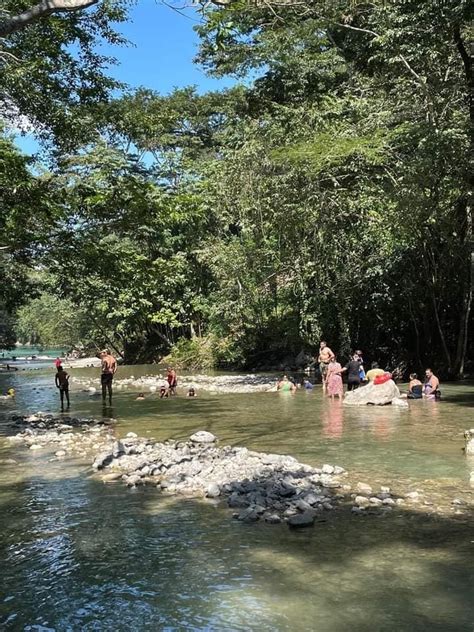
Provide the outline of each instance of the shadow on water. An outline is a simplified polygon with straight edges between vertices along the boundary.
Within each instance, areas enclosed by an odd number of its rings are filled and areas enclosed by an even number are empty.
[[[324,521],[307,530],[291,531],[285,525],[245,524],[231,519],[230,512],[208,502],[163,495],[153,488],[128,490],[119,483],[107,484],[86,476],[87,467],[77,476],[77,464],[53,463],[51,477],[39,476],[0,486],[0,550],[4,590],[0,611],[0,626],[6,630],[129,630],[133,629],[198,630],[317,630],[321,632],[353,632],[419,630],[446,632],[471,632],[474,615],[472,542],[474,530],[467,516],[430,517],[407,508],[382,516],[355,517],[345,509],[324,513]]]

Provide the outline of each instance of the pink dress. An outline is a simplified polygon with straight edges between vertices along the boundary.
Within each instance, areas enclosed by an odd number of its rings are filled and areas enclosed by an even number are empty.
[[[335,372],[340,371],[342,368],[339,362],[335,362],[329,364],[326,377],[327,389],[327,394],[331,396],[336,395],[343,395],[343,384],[341,375]]]

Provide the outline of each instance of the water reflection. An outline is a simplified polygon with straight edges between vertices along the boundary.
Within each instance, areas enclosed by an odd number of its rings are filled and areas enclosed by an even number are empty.
[[[323,409],[322,415],[323,435],[329,438],[340,438],[343,434],[343,417],[344,415],[342,402],[336,400],[332,402],[327,402]]]

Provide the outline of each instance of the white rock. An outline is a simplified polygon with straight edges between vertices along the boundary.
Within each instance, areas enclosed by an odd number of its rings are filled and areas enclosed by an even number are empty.
[[[356,486],[356,490],[359,492],[366,494],[371,494],[372,492],[372,488],[370,485],[360,482],[358,482]]]
[[[126,436],[128,438],[136,438],[138,435],[136,433],[132,432],[128,432]]]
[[[212,433],[205,431],[199,431],[191,435],[190,439],[192,442],[199,443],[212,443],[216,441],[217,441],[217,437],[215,437]]]
[[[66,451],[64,450],[60,450],[56,452],[55,451],[55,456],[58,457],[62,457],[66,455]]]

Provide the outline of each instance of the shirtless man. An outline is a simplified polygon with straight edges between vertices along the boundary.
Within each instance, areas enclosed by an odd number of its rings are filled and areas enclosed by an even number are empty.
[[[117,369],[116,359],[111,355],[109,350],[105,349],[100,353],[101,363],[101,374],[102,396],[104,404],[106,400],[106,391],[108,391],[110,406],[112,403],[112,383],[113,377]]]
[[[55,376],[55,384],[58,389],[60,393],[61,409],[63,412],[64,408],[64,396],[66,396],[68,410],[70,406],[69,391],[69,375],[63,368],[60,364],[57,368],[57,372]]]
[[[320,341],[320,350],[318,358],[319,366],[321,374],[323,389],[323,391],[326,391],[326,376],[328,368],[329,363],[335,356],[331,349],[327,345],[326,341]]]
[[[425,372],[426,379],[424,384],[423,393],[427,399],[439,399],[440,397],[439,387],[440,383],[438,378],[435,376],[429,367]]]

